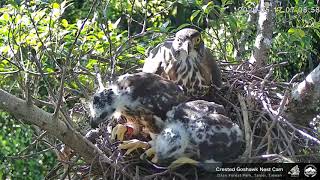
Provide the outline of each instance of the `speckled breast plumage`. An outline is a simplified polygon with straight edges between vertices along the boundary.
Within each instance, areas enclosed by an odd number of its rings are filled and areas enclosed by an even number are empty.
[[[200,62],[197,61],[202,58],[200,57],[196,58],[194,57],[190,57],[190,55],[187,59],[183,60],[174,61],[172,62],[172,66],[168,66],[166,72],[168,72],[169,78],[175,82],[176,83],[182,86],[186,94],[190,96],[194,96],[197,97],[206,95],[209,91],[210,85],[207,84],[205,79],[203,75],[202,75]]]

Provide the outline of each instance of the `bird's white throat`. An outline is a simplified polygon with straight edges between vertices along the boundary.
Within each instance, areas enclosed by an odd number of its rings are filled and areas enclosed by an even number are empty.
[[[133,109],[139,105],[140,104],[138,100],[133,100],[132,97],[133,87],[129,86],[127,88],[119,90],[118,86],[112,86],[112,89],[115,95],[114,102],[114,104],[112,105],[116,112],[122,112],[122,110],[129,108]]]

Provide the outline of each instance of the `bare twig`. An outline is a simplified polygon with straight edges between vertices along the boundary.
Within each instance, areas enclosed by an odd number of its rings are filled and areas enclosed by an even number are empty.
[[[6,75],[11,74],[15,74],[21,71],[19,70],[15,70],[15,71],[1,72],[0,71],[0,75]]]
[[[17,155],[19,156],[25,151],[30,148],[42,138],[47,134],[47,131],[44,131],[43,133],[39,135],[36,139],[25,148],[18,153]]]
[[[94,7],[96,6],[97,0],[95,0],[90,8],[90,9],[86,17],[82,23],[82,24],[78,30],[74,41],[69,50],[69,52],[67,56],[66,55],[66,60],[65,67],[62,67],[62,73],[60,85],[59,90],[59,94],[58,99],[56,103],[56,107],[53,115],[53,119],[57,119],[60,107],[62,103],[64,90],[64,86],[66,75],[66,68],[70,66],[71,59],[71,55],[74,48],[83,29],[86,22],[88,21],[89,17],[93,11]]]
[[[56,137],[69,146],[78,153],[82,156],[87,163],[90,163],[95,160],[93,158],[98,155],[102,160],[102,162],[108,164],[112,167],[121,171],[121,173],[130,178],[133,178],[123,170],[119,164],[114,164],[112,160],[105,156],[104,153],[90,142],[79,133],[62,121],[56,121],[52,119],[52,114],[49,113],[35,106],[27,106],[26,101],[18,98],[0,89],[0,109],[2,109],[9,112],[19,119],[21,119],[25,122],[27,122],[38,126],[42,129],[48,131],[48,133]],[[94,169],[99,169],[97,165]]]
[[[265,100],[261,100],[263,106],[268,113],[272,118],[273,120],[266,134],[261,141],[257,149],[260,149],[262,145],[266,140],[267,138],[270,134],[272,130],[275,126],[279,120],[279,118],[284,110],[285,104],[289,95],[289,93],[288,89],[285,93],[283,98],[281,102],[280,103],[278,110],[276,113],[275,117],[274,115],[275,111],[268,105],[270,103],[266,103]],[[291,79],[289,83],[291,83],[300,75],[298,74],[297,74]],[[267,99],[266,96],[265,98]]]
[[[238,97],[242,111],[244,125],[245,137],[246,146],[245,150],[244,155],[248,157],[251,157],[252,145],[252,141],[251,136],[252,138],[252,133],[250,125],[248,111],[245,101],[244,97],[240,94],[238,92]]]
[[[96,79],[98,83],[98,86],[99,90],[105,89],[104,88],[104,84],[103,86],[101,75],[97,66],[96,65],[94,66],[96,77]]]
[[[35,156],[39,155],[52,150],[54,148],[52,147],[45,149],[41,151],[36,152],[31,154],[23,155],[11,156],[7,156],[7,158],[12,159],[25,159]]]
[[[287,144],[286,143],[286,147],[283,151],[282,149],[282,153],[281,150],[279,154],[282,154],[284,152],[288,152],[288,155],[292,156],[295,155],[294,148],[293,150],[292,143],[294,139],[295,133],[295,132],[294,130],[291,134],[291,138],[289,139],[284,129],[279,125],[278,124],[278,128],[285,139]]]

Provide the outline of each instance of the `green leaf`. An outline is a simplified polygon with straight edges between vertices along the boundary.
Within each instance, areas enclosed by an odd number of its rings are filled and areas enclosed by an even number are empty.
[[[294,28],[290,28],[288,31],[288,34],[297,36],[298,37],[303,38],[305,36],[305,32],[303,30]]]
[[[86,64],[86,68],[91,69],[95,66],[94,65],[98,63],[98,61],[94,59],[90,59],[87,65]]]
[[[288,31],[289,34],[294,34],[295,30],[294,28],[290,28]]]
[[[62,19],[61,24],[64,28],[67,28],[68,26],[69,25],[67,20],[66,19]]]
[[[52,6],[53,9],[59,9],[60,7],[61,6],[57,3],[53,3]]]
[[[4,13],[1,18],[2,18],[7,21],[9,21],[10,17],[8,13]]]
[[[317,35],[320,39],[320,31],[316,29],[314,29],[314,31]]]
[[[139,45],[136,47],[136,48],[139,53],[144,54],[145,52],[145,48],[143,46]]]
[[[22,17],[20,14],[18,14],[15,19],[15,23],[19,24]]]
[[[170,23],[170,21],[167,21],[160,26],[160,31],[165,32],[167,32],[167,28]]]
[[[228,16],[228,21],[230,25],[231,31],[233,32],[237,31],[237,23],[236,19],[232,16]]]
[[[131,58],[136,57],[134,56],[136,55],[132,54],[129,53],[125,55],[126,57]]]
[[[176,29],[179,30],[180,30],[186,27],[190,26],[190,24],[188,23],[186,23],[181,25]]]
[[[140,64],[144,64],[145,60],[144,59],[142,60],[138,60],[139,65]]]
[[[195,10],[197,11],[194,11],[192,15],[191,14],[190,18],[191,23],[193,21],[195,17],[197,17],[200,12],[200,10]]]
[[[96,33],[96,36],[100,39],[104,38],[105,36],[104,32],[102,31],[98,31],[100,32]]]
[[[10,50],[10,46],[8,45],[9,46],[4,46],[0,47],[0,53],[6,54],[4,53],[6,53]]]
[[[202,10],[206,13],[210,12],[209,11],[209,7],[213,5],[213,3],[211,0],[209,3],[203,6],[202,5]]]
[[[224,6],[229,5],[233,3],[233,1],[227,0],[222,0],[222,6]]]
[[[50,73],[54,72],[54,69],[47,67],[46,70],[46,72]]]

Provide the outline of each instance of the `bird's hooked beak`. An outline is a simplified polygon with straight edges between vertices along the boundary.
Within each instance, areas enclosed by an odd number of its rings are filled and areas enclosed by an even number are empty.
[[[188,40],[184,42],[182,46],[182,49],[186,51],[186,52],[188,56],[191,50],[191,42],[192,41]]]

